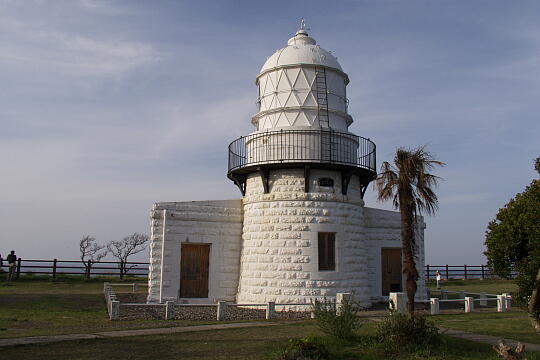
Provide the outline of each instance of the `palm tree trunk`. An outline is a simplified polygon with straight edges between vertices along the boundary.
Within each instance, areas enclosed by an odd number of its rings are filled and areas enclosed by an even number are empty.
[[[417,289],[417,285],[416,283],[419,277],[415,262],[415,249],[414,216],[412,207],[410,206],[410,202],[402,201],[406,199],[400,199],[401,229],[403,264],[403,273],[405,276],[406,290],[408,301],[407,307],[410,314],[413,315],[415,311],[415,307],[414,300]]]
[[[532,325],[540,336],[540,268],[537,274],[536,279],[530,301],[528,311],[528,315]]]

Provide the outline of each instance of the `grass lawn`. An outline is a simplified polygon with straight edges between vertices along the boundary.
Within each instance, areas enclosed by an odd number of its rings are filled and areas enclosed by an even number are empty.
[[[4,348],[0,351],[5,358],[30,359],[106,359],[178,359],[187,360],[224,359],[228,360],[271,359],[274,352],[285,345],[288,339],[302,337],[310,334],[321,335],[313,320],[284,324],[279,326],[221,330],[158,336],[131,337],[115,339],[100,339],[42,345],[32,345]],[[445,337],[444,343],[439,347],[431,351],[424,351],[411,354],[390,354],[386,348],[377,343],[373,336],[376,324],[372,323],[365,323],[359,333],[359,341],[353,343],[341,342],[325,337],[324,342],[328,344],[335,360],[370,359],[429,359],[433,360],[476,359],[497,359],[489,345],[474,343],[470,341]],[[533,354],[528,359],[540,359],[538,355]]]
[[[169,335],[90,340],[42,345],[33,345],[2,348],[0,358],[81,359],[146,359],[150,358],[171,359],[270,359],[273,351],[286,343],[287,339],[301,337],[311,334],[320,335],[313,321],[283,322],[280,326],[212,331]],[[89,333],[114,330],[193,325],[212,322],[166,321],[162,320],[112,321],[108,320],[103,293],[103,280],[84,281],[67,278],[62,281],[38,280],[21,280],[9,284],[0,282],[0,338],[77,333]],[[336,359],[496,359],[490,346],[447,337],[443,345],[430,353],[401,354],[395,355],[386,353],[387,349],[377,344],[373,337],[375,324],[367,323],[359,330],[363,340],[358,343],[342,343],[325,338]],[[481,313],[442,315],[431,318],[441,326],[514,339],[534,343],[540,343],[538,336],[533,331],[524,312],[516,309],[509,313]],[[516,289],[513,282],[495,280],[447,281],[447,289],[494,293],[509,292]],[[529,359],[540,359],[533,354]]]
[[[443,327],[477,333],[513,339],[525,342],[540,344],[540,336],[534,331],[525,311],[517,309],[507,313],[488,313],[482,312],[440,315],[429,317],[439,325]]]
[[[462,290],[475,293],[483,292],[492,294],[513,293],[519,289],[513,280],[486,279],[484,280],[443,280],[441,283],[441,288],[450,291],[460,291]],[[432,290],[436,290],[436,281],[431,280],[425,284]]]
[[[62,281],[53,282],[49,280],[22,280],[9,283],[0,282],[0,338],[78,333],[89,333],[103,331],[143,328],[180,326],[209,323],[207,322],[150,320],[122,321],[109,321],[103,294],[103,281],[93,280],[88,282],[72,279]],[[118,292],[127,290],[126,288],[118,288]],[[146,293],[146,287],[139,290]]]

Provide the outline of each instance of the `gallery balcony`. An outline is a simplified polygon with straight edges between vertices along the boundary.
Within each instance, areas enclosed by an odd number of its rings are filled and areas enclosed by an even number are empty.
[[[248,174],[258,171],[268,171],[273,169],[292,168],[301,168],[308,169],[313,168],[335,170],[340,171],[344,174],[355,175],[359,177],[361,186],[366,187],[376,176],[376,146],[371,140],[349,133],[330,130],[304,130],[294,129],[288,130],[282,129],[272,131],[258,132],[242,137],[230,143],[229,147],[228,170],[228,177],[236,183],[244,194],[245,180]]]

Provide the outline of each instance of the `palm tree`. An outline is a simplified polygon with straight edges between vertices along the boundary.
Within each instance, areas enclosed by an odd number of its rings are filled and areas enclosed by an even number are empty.
[[[439,177],[429,173],[435,166],[444,166],[445,164],[434,159],[433,155],[426,151],[424,146],[413,149],[398,148],[393,163],[383,162],[381,166],[381,172],[375,182],[378,192],[378,201],[384,201],[392,199],[394,207],[400,211],[401,219],[401,232],[403,263],[403,271],[406,281],[406,291],[408,299],[408,310],[410,314],[414,314],[414,300],[417,289],[417,282],[419,275],[415,261],[416,252],[415,229],[417,216],[423,212],[431,215],[438,209],[438,199],[433,189],[438,183]]]

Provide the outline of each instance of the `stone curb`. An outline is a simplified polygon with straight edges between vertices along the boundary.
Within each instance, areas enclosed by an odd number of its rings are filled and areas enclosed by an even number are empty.
[[[91,334],[74,334],[47,336],[24,337],[14,338],[0,339],[0,347],[22,345],[41,344],[68,341],[82,340],[104,338],[114,338],[134,336],[157,335],[164,335],[176,333],[194,332],[214,330],[241,328],[282,325],[283,324],[272,322],[251,322],[249,323],[233,323],[209,325],[188,326],[180,327],[158,328],[143,329],[102,332]]]

